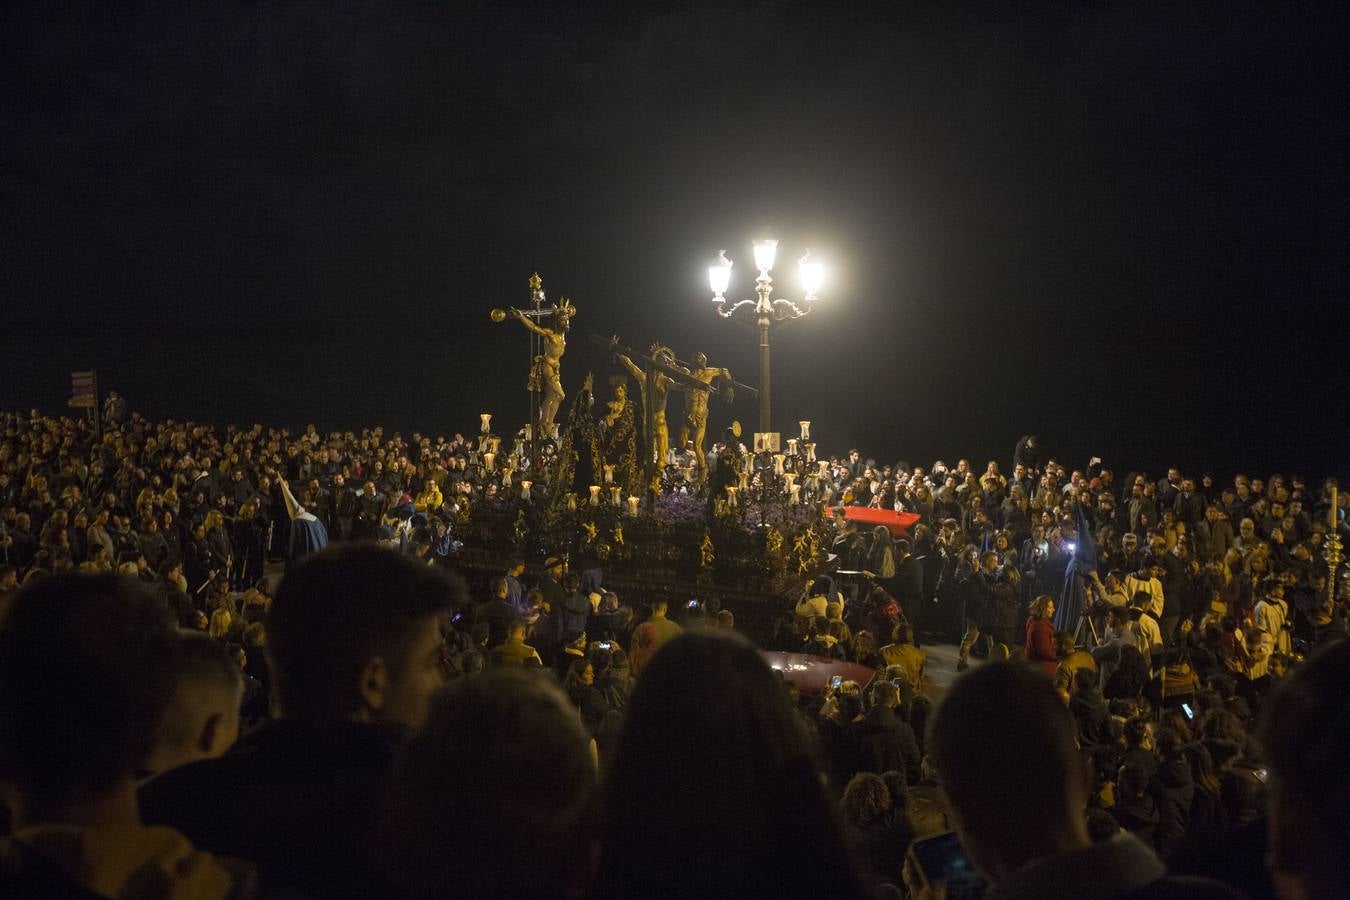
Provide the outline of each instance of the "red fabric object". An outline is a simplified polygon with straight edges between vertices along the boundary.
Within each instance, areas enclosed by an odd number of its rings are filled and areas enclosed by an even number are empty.
[[[831,513],[842,509],[846,519],[858,522],[861,525],[886,525],[895,538],[909,538],[908,528],[917,522],[921,516],[912,513],[853,506],[831,508]]]
[[[1030,617],[1026,624],[1026,639],[1025,650],[1027,661],[1038,664],[1051,678],[1055,675],[1059,660],[1056,655],[1054,645],[1054,627],[1051,619]]]

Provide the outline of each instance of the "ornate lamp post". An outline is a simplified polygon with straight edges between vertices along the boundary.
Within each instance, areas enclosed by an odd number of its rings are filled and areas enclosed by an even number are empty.
[[[811,259],[809,249],[799,262],[804,298],[800,304],[783,298],[771,298],[772,280],[770,273],[776,257],[777,240],[764,239],[754,242],[754,262],[759,271],[755,285],[756,299],[743,300],[729,305],[724,295],[729,285],[732,263],[721,250],[718,259],[709,269],[709,282],[718,314],[725,319],[737,318],[757,326],[759,334],[760,374],[758,433],[771,432],[771,408],[770,381],[771,373],[770,336],[772,328],[784,322],[800,318],[810,313],[824,277],[823,264]]]

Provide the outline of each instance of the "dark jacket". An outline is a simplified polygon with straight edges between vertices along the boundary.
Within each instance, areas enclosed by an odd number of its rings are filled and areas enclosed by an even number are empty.
[[[850,728],[855,746],[857,770],[881,773],[894,770],[905,772],[909,783],[917,783],[921,777],[921,759],[915,735],[910,725],[898,716],[893,708],[874,706],[861,721],[854,723]]]
[[[187,765],[150,780],[140,791],[141,814],[146,824],[166,824],[179,830],[199,849],[249,860],[257,865],[260,883],[271,889],[287,889],[320,897],[373,897],[385,893],[372,863],[376,832],[397,747],[407,730],[396,726],[350,722],[311,723],[284,719],[268,723],[243,738],[224,756]]]
[[[1162,760],[1154,776],[1151,787],[1158,808],[1158,823],[1155,833],[1155,846],[1159,854],[1165,858],[1185,839],[1189,826],[1194,787],[1189,765],[1184,757]]]

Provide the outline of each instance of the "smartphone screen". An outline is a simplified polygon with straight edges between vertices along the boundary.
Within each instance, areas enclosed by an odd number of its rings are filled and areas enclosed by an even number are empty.
[[[1184,703],[1180,705],[1182,710],[1188,720],[1194,720],[1194,712],[1189,703]]]
[[[832,689],[838,689],[842,682],[842,675],[834,675],[831,679],[830,684]]]
[[[985,883],[966,853],[955,832],[949,832],[913,843],[909,851],[914,863],[929,887],[944,886],[947,898],[977,898],[983,896]]]

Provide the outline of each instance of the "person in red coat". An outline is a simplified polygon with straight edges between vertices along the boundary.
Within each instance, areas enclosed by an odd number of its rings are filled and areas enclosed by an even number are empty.
[[[1055,651],[1053,618],[1055,607],[1053,598],[1048,595],[1041,595],[1033,600],[1029,609],[1030,615],[1026,623],[1025,634],[1025,653],[1028,661],[1038,665],[1050,676],[1054,676],[1059,660]]]

